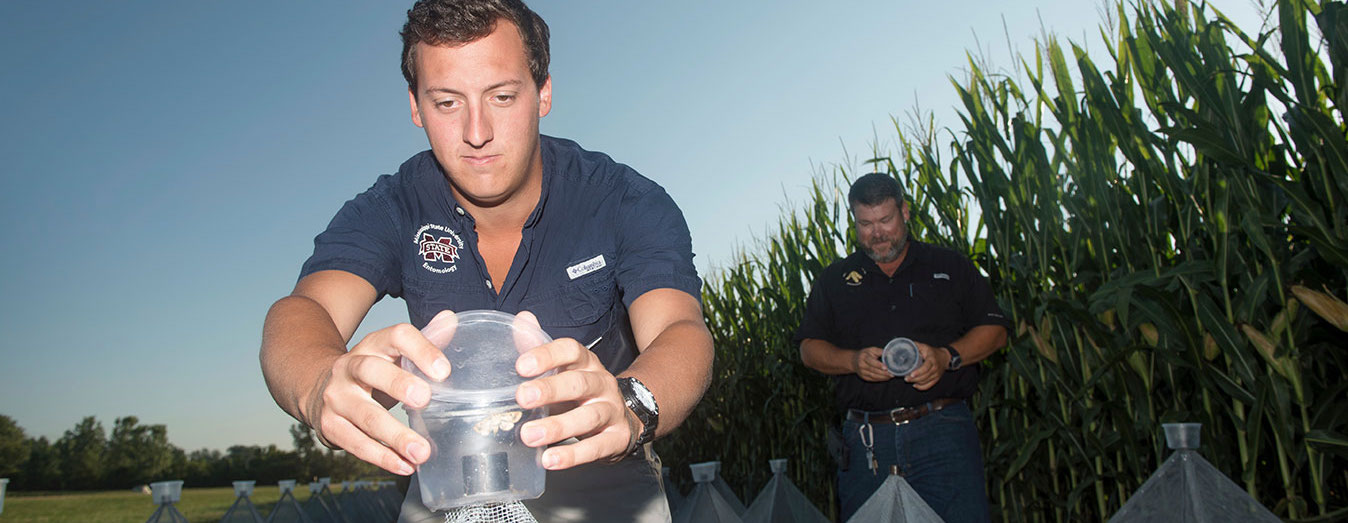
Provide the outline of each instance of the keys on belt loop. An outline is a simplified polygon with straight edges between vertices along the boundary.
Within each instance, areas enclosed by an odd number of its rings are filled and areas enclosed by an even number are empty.
[[[873,436],[873,429],[868,418],[865,423],[859,425],[858,430],[860,441],[865,446],[868,464],[869,468],[873,475],[877,475],[878,466],[878,462],[875,457],[873,450],[874,437]]]

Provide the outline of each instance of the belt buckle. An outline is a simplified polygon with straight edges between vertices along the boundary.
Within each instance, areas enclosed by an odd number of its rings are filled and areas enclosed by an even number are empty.
[[[905,425],[912,421],[913,418],[905,418],[901,420],[898,418],[914,407],[901,407],[891,410],[889,413],[889,417],[891,418],[891,422],[897,426]]]

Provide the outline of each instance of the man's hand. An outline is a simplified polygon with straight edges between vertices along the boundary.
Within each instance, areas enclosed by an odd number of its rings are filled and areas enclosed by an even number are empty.
[[[621,457],[640,428],[625,405],[614,375],[607,371],[596,356],[574,339],[565,338],[553,341],[525,352],[516,360],[516,370],[523,377],[534,377],[555,369],[557,374],[533,380],[520,385],[516,392],[517,403],[523,408],[534,408],[547,405],[553,409],[548,417],[527,423],[521,429],[521,440],[530,447],[542,447],[573,437],[579,438],[579,443],[552,447],[545,451],[542,460],[544,467],[550,470],[564,469],[599,460]],[[527,315],[532,320],[532,314],[522,311],[521,316]]]
[[[335,359],[314,390],[309,393],[302,409],[303,422],[314,429],[321,442],[330,447],[343,449],[355,456],[395,474],[411,475],[414,465],[426,461],[431,453],[429,443],[390,414],[387,409],[397,400],[414,409],[428,405],[431,393],[428,383],[400,367],[400,358],[408,358],[428,377],[441,382],[450,375],[450,364],[443,354],[429,339],[450,338],[457,323],[452,313],[443,312],[429,323],[426,336],[409,324],[394,325],[369,334],[346,353]]]
[[[923,362],[918,368],[906,376],[904,380],[914,385],[915,389],[924,391],[929,389],[939,381],[948,367],[950,355],[947,351],[919,342],[914,342],[917,346]]]
[[[854,372],[862,379],[869,382],[883,382],[894,378],[882,361],[883,348],[875,347],[867,347],[856,352],[853,364]]]

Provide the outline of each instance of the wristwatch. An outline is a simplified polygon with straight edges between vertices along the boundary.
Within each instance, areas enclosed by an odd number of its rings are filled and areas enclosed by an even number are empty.
[[[629,377],[624,377],[617,380],[626,407],[634,413],[644,426],[628,453],[633,452],[644,444],[652,441],[658,424],[659,408],[653,395],[645,385],[635,378]]]
[[[950,354],[950,359],[946,371],[954,371],[959,369],[962,365],[962,359],[960,355],[953,347],[948,345],[941,347]]]

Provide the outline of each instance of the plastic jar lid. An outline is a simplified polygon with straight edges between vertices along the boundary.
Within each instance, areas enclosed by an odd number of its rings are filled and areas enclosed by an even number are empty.
[[[443,352],[451,366],[450,376],[441,382],[430,379],[408,359],[402,359],[402,367],[430,384],[433,402],[425,410],[436,410],[437,400],[458,403],[486,403],[513,399],[516,387],[531,378],[523,378],[515,371],[515,362],[520,354],[552,340],[536,323],[508,313],[490,310],[474,310],[458,313],[437,315],[422,331],[429,341]]]

